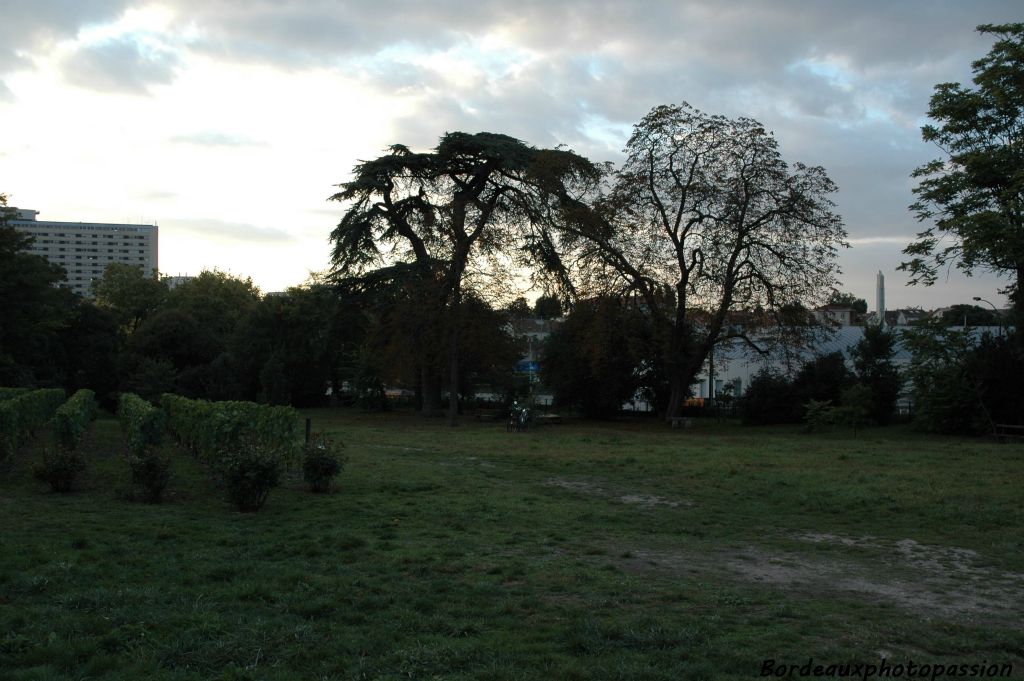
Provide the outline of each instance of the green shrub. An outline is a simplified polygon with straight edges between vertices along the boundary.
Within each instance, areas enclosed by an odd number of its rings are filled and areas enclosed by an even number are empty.
[[[131,393],[121,393],[117,414],[119,419],[127,448],[131,456],[142,458],[148,448],[157,446],[161,443],[164,429],[164,413],[139,396]]]
[[[86,389],[79,389],[68,400],[55,411],[53,418],[54,431],[62,447],[69,450],[77,449],[97,412],[97,405],[93,391]]]
[[[26,393],[30,390],[26,388],[0,388],[0,401],[12,399]]]
[[[243,440],[220,453],[218,466],[220,479],[232,503],[242,512],[253,512],[262,508],[271,490],[279,485],[283,470],[285,457],[281,451],[265,445],[253,438],[244,438]]]
[[[839,405],[834,405],[828,401],[810,400],[805,405],[805,415],[804,419],[807,432],[838,424],[843,424],[851,426],[854,432],[871,421],[871,416],[873,407],[871,390],[867,385],[855,384],[842,391]]]
[[[81,473],[86,467],[86,462],[82,453],[75,449],[69,449],[61,446],[52,449],[48,447],[44,452],[41,463],[35,467],[34,474],[37,479],[50,485],[52,491],[56,492],[65,493],[72,491],[74,484]]]
[[[322,434],[315,434],[303,449],[303,474],[305,481],[309,484],[312,491],[319,493],[329,492],[333,479],[340,473],[344,466],[346,458],[339,450],[339,446],[334,441]]]
[[[13,397],[0,401],[0,461],[12,454],[40,428],[49,421],[58,407],[64,402],[65,394],[62,389],[43,389],[20,393]]]
[[[299,415],[292,407],[276,407],[241,401],[210,402],[203,400],[193,400],[165,393],[160,400],[167,417],[167,428],[187,450],[199,459],[215,464],[221,453],[238,449],[245,440],[254,439],[266,447],[280,452],[287,462],[295,458],[299,450]]]
[[[804,419],[807,433],[818,430],[836,423],[837,415],[837,408],[831,402],[824,400],[816,400],[812,399],[804,405],[805,414]]]
[[[159,449],[153,446],[148,446],[140,453],[128,452],[128,461],[131,472],[132,485],[140,492],[139,496],[148,503],[159,503],[170,480],[170,461]]]

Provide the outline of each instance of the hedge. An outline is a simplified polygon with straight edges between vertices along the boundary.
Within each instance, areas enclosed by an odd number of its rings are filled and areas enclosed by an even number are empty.
[[[63,448],[71,450],[77,449],[91,422],[96,417],[97,405],[94,392],[88,389],[79,389],[63,404],[55,412],[53,418],[53,430]]]
[[[0,388],[0,401],[8,400],[26,393],[30,390],[26,388]]]
[[[299,450],[299,414],[294,408],[263,405],[251,402],[235,401],[210,402],[203,400],[193,400],[166,393],[161,398],[161,405],[166,416],[167,427],[177,440],[195,456],[210,463],[216,463],[224,452],[238,449],[245,440],[254,439],[262,446],[279,452],[288,459],[295,458]]]
[[[57,408],[64,402],[65,394],[62,389],[43,389],[24,392],[8,399],[0,400],[0,460],[12,454],[52,417]]]
[[[129,453],[138,456],[142,456],[147,446],[160,444],[163,434],[165,417],[164,412],[154,406],[144,399],[132,393],[121,393],[117,414]]]

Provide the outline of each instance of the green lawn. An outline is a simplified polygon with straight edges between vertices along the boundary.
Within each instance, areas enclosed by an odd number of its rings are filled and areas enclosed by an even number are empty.
[[[505,434],[503,424],[467,422],[455,429],[405,413],[379,415],[327,410],[306,414],[347,445],[349,462],[335,494],[313,496],[294,475],[255,515],[234,512],[195,462],[177,454],[168,502],[153,506],[124,500],[127,478],[116,420],[100,419],[91,444],[92,464],[79,492],[53,495],[31,477],[33,448],[0,465],[0,679],[746,679],[758,677],[764,658],[790,663],[901,662],[1013,664],[1015,679],[1024,675],[1024,446],[922,436],[901,428],[808,435],[794,429],[746,428],[709,421],[675,432],[652,422],[554,425],[523,434]]]

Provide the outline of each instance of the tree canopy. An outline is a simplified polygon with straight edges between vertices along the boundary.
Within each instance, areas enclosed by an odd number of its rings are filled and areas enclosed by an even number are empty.
[[[60,333],[67,325],[74,314],[76,296],[67,288],[58,286],[67,278],[64,269],[52,264],[42,257],[28,252],[33,238],[7,225],[12,216],[12,210],[8,208],[6,195],[0,194],[0,316],[0,385],[20,385],[53,384],[61,379],[53,359],[60,341]]]
[[[916,169],[912,176],[920,182],[914,191],[918,199],[910,206],[920,221],[931,222],[903,252],[911,258],[900,266],[911,274],[911,283],[934,284],[939,270],[952,263],[968,273],[980,268],[1011,277],[1009,289],[1019,313],[1024,302],[1019,285],[1024,273],[1024,79],[1024,23],[978,26],[977,31],[998,38],[987,55],[972,63],[974,88],[955,83],[937,84],[927,114],[935,122],[922,127],[922,138],[940,148],[943,156]]]
[[[589,161],[563,149],[537,149],[504,134],[453,132],[443,135],[434,151],[417,153],[402,145],[393,145],[384,156],[358,164],[351,179],[330,199],[347,203],[349,208],[332,234],[334,275],[339,278],[364,276],[374,269],[406,262],[414,266],[423,289],[433,292],[433,304],[426,304],[438,320],[446,319],[450,394],[448,418],[454,424],[458,406],[460,309],[467,273],[475,277],[486,269],[492,276],[525,261],[529,255],[544,251],[544,234],[538,227],[549,218],[551,202],[560,200],[576,178],[596,173]]]
[[[836,283],[836,250],[845,245],[846,232],[828,196],[837,189],[822,168],[784,162],[774,137],[755,120],[711,115],[685,105],[657,106],[636,125],[625,150],[628,157],[623,167],[609,176],[606,191],[589,206],[579,201],[566,213],[561,231],[563,262],[577,263],[573,273],[584,289],[634,295],[642,301],[664,340],[663,363],[672,388],[666,413],[677,414],[693,380],[714,346],[725,339],[739,337],[756,346],[765,339],[765,320],[779,321],[794,305],[809,309],[823,302]],[[757,338],[750,330],[758,325],[764,328]]]

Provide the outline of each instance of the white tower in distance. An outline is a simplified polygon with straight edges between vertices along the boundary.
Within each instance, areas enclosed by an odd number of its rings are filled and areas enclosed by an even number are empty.
[[[876,284],[876,307],[878,318],[879,327],[884,327],[885,323],[885,307],[884,284],[884,276],[880,270],[877,275]]]

